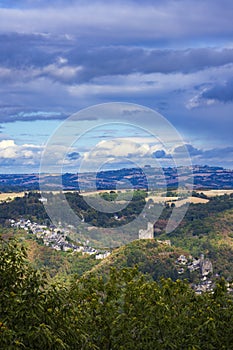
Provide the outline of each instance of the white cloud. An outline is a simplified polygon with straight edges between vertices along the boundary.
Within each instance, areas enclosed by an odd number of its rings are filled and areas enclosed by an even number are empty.
[[[216,103],[218,101],[214,99],[203,99],[202,94],[209,89],[205,88],[203,90],[196,95],[191,98],[190,99],[186,104],[186,108],[191,110],[191,109],[203,106],[205,106],[207,107]]]
[[[0,157],[3,158],[11,158],[11,159],[16,157],[17,155],[17,147],[14,142],[13,140],[2,140],[0,143]]]
[[[4,140],[0,141],[0,159],[2,159],[2,161],[15,161],[13,162],[21,165],[25,164],[29,164],[28,162],[30,162],[30,164],[34,164],[39,163],[39,161],[41,153],[41,146],[30,144],[17,145],[14,140],[13,140],[7,139],[9,140]]]
[[[78,66],[76,67],[65,65],[60,65],[52,64],[45,67],[40,71],[38,75],[43,74],[44,74],[49,77],[57,79],[64,82],[67,81],[71,82],[71,80],[77,77],[78,72],[82,71],[82,66]]]
[[[0,78],[4,80],[4,79],[8,78],[8,79],[10,78],[12,74],[12,70],[8,68],[2,67],[0,67]]]
[[[111,140],[103,140],[98,143],[91,151],[84,154],[84,159],[87,160],[93,159],[124,158],[135,158],[151,157],[154,152],[161,149],[161,145],[159,144],[155,145],[155,144],[146,143],[147,140],[144,138],[141,139],[141,143],[139,137],[137,138],[118,138]]]

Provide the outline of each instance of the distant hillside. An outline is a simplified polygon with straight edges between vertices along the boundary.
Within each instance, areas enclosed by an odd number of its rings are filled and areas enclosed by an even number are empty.
[[[162,228],[164,220],[158,221],[156,225],[160,228],[155,235],[155,240],[141,240],[135,241],[114,251],[110,256],[95,267],[91,272],[102,274],[106,274],[112,266],[117,268],[137,266],[141,272],[150,274],[156,281],[160,276],[170,277],[174,279],[180,278],[184,279],[186,278],[192,282],[198,278],[197,273],[190,273],[190,270],[186,268],[180,273],[182,266],[176,265],[176,260],[181,255],[185,255],[188,260],[190,255],[194,258],[199,258],[201,254],[210,259],[213,265],[213,274],[223,276],[228,279],[233,279],[233,195],[213,198],[207,204],[201,204],[191,205],[189,210],[180,226],[175,230],[169,234],[165,234]],[[171,247],[157,242],[157,240],[171,240]]]
[[[82,195],[77,192],[69,192],[65,193],[66,199],[70,206],[80,219],[82,218],[90,225],[103,228],[120,226],[134,220],[141,212],[145,205],[146,192],[142,190],[137,190],[132,192],[132,196],[131,200],[127,206],[121,210],[117,211],[117,219],[114,211],[107,213],[96,210],[86,202]],[[47,213],[43,204],[41,201],[41,194],[38,192],[28,192],[22,197],[17,197],[13,200],[0,203],[0,224],[5,226],[9,225],[9,219],[18,219],[22,218],[44,223],[48,225],[51,223]],[[61,221],[63,225],[73,224],[72,219],[69,215],[69,213],[64,212],[62,207],[64,199],[58,193],[54,194],[50,192],[45,194],[46,198],[44,198],[47,202],[47,206],[50,206],[56,214],[57,222]],[[113,191],[106,193],[101,194],[110,205],[114,198],[117,194]]]
[[[176,168],[155,168],[148,165],[143,168],[126,168],[108,171],[101,171],[96,174],[91,172],[78,174],[70,173],[63,174],[60,180],[60,174],[0,174],[0,191],[5,192],[16,191],[14,192],[40,190],[39,180],[44,190],[50,191],[67,190],[76,190],[85,189],[85,191],[98,190],[115,190],[117,184],[117,189],[124,189],[128,188],[128,181],[134,189],[163,188],[177,188],[179,182],[187,185],[192,183],[192,170],[193,172],[193,181],[195,189],[233,189],[233,170],[225,169],[220,167],[198,166],[193,166],[193,169],[184,167],[179,169],[179,173],[183,175],[178,180],[178,173]]]
[[[209,213],[208,216],[191,221],[184,224],[168,235],[161,235],[157,238],[169,238],[174,246],[181,248],[189,252],[193,255],[198,256],[202,253],[204,254],[212,260],[214,267],[214,273],[229,279],[233,279],[233,209],[227,209],[219,213]],[[200,211],[200,215],[202,215],[201,210]]]
[[[213,265],[213,275],[220,275],[232,280],[233,274],[233,194],[209,198],[209,202],[205,204],[191,204],[187,213],[179,227],[171,233],[167,234],[163,231],[166,224],[166,220],[170,217],[171,211],[171,207],[165,207],[161,217],[156,223],[155,228],[155,240],[138,240],[114,250],[110,256],[100,262],[93,257],[89,256],[83,256],[79,253],[56,251],[49,247],[45,247],[34,235],[20,231],[7,228],[1,230],[16,236],[24,244],[28,247],[29,258],[33,263],[36,268],[46,267],[49,271],[51,276],[60,275],[67,276],[71,274],[81,275],[88,272],[105,275],[113,267],[119,268],[130,267],[137,265],[140,271],[149,275],[156,280],[162,276],[167,277],[171,277],[174,281],[178,278],[187,279],[192,282],[197,280],[199,272],[191,273],[187,266],[181,266],[177,263],[177,259],[180,255],[184,255],[189,263],[195,258],[199,258],[203,253],[206,258],[210,259]],[[37,195],[31,194],[21,198],[1,205],[2,210],[0,210],[1,215],[11,215],[22,210],[29,215],[39,215],[38,207],[43,215],[42,205]],[[156,241],[170,240],[171,246]],[[71,204],[76,205],[75,200]],[[80,198],[76,198],[79,203]]]

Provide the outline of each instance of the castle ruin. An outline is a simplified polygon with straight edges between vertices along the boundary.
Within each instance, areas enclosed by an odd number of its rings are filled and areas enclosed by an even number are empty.
[[[154,239],[154,225],[152,223],[148,222],[147,227],[147,229],[145,230],[141,229],[140,231],[139,229],[139,239]]]

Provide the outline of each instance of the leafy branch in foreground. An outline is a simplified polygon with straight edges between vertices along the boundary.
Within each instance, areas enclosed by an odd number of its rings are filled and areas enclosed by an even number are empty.
[[[232,349],[233,337],[233,307],[232,298],[227,292],[224,280],[220,280],[213,293],[205,293],[201,295],[196,295],[187,282],[178,281],[174,282],[170,279],[162,279],[158,282],[151,280],[148,276],[140,274],[136,268],[128,268],[120,270],[113,269],[105,279],[100,277],[89,274],[79,280],[74,277],[73,281],[68,284],[52,284],[46,275],[31,268],[27,260],[25,249],[12,240],[6,242],[2,240],[0,247],[0,342],[2,350],[21,349],[34,350],[55,349],[108,350],[153,349]]]
[[[67,289],[63,286],[48,285],[47,276],[31,268],[27,261],[25,248],[19,245],[13,240],[7,242],[2,240],[0,248],[0,339],[1,349],[70,349],[69,344],[72,339],[73,343],[81,345],[81,341],[82,335],[80,326],[78,333],[74,327],[70,327],[73,317],[72,309],[67,308]]]

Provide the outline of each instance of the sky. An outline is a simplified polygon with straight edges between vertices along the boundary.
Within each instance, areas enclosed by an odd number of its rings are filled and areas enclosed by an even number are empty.
[[[84,109],[101,104],[111,103],[123,106],[122,123],[129,122],[127,116],[131,115],[130,124],[134,124],[134,114],[144,119],[144,114],[130,112],[133,105],[151,109],[161,114],[166,125],[172,125],[181,136],[191,158],[193,164],[206,164],[233,168],[233,116],[233,2],[229,0],[127,0],[123,1],[19,0],[0,0],[0,173],[22,173],[39,172],[42,154],[58,129],[66,130],[68,117]],[[64,144],[54,144],[50,150],[50,163],[57,164],[62,161],[66,167],[66,171],[75,171],[82,160],[90,159],[90,148],[93,159],[98,159],[107,154],[115,157],[115,161],[123,164],[123,159],[130,159],[134,156],[167,161],[179,153],[181,142],[174,143],[164,148],[164,140],[151,141],[149,133],[156,130],[158,119],[151,116],[149,130],[146,134],[135,128],[128,129],[123,127],[112,129],[113,118],[89,117],[87,111],[77,122],[75,128],[79,142],[72,142],[64,153]],[[106,125],[96,134],[96,127],[101,123]],[[127,139],[128,144],[122,147],[122,139]]]

